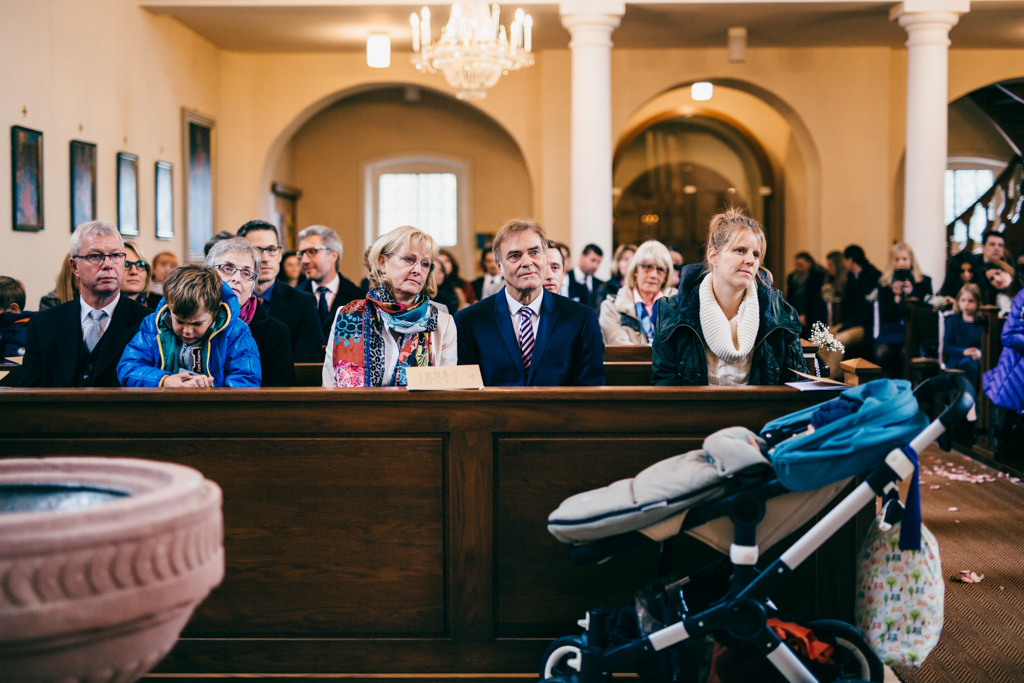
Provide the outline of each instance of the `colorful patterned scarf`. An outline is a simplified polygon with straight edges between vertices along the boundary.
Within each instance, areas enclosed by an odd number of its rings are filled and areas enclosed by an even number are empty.
[[[397,303],[386,288],[371,289],[365,299],[354,301],[339,309],[334,325],[334,342],[332,357],[336,385],[340,387],[384,387],[385,359],[385,334],[398,333],[399,356],[394,374],[388,386],[407,386],[406,368],[429,366],[432,335],[437,331],[437,311],[423,294],[412,306],[404,307]]]

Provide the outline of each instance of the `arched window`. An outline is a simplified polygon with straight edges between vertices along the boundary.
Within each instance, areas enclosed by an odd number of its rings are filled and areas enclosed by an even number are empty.
[[[956,157],[948,160],[945,176],[945,224],[949,224],[962,214],[993,186],[996,178],[1007,165],[1004,161],[980,158]],[[965,243],[968,236],[976,243],[980,242],[981,236],[987,225],[987,212],[980,207],[968,217],[967,222],[961,221],[954,228],[953,242]]]
[[[381,235],[403,225],[412,225],[431,235],[440,246],[451,248],[461,255],[471,254],[468,209],[468,172],[466,163],[452,159],[430,156],[402,156],[383,159],[367,164],[365,171],[365,218],[366,244],[370,245]]]

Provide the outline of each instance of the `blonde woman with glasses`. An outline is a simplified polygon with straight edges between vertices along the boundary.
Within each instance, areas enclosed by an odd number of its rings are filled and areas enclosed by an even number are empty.
[[[659,304],[663,297],[674,297],[677,290],[668,284],[673,261],[667,247],[657,241],[646,241],[635,251],[622,277],[622,284],[615,296],[605,299],[601,304],[599,321],[606,346],[617,345],[651,345],[659,316]]]

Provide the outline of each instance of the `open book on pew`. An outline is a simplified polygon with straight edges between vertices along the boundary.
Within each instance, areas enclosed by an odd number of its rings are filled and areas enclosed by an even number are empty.
[[[792,370],[793,373],[808,380],[802,381],[787,382],[786,385],[795,388],[800,391],[814,391],[837,390],[842,390],[850,387],[850,385],[824,377],[819,377],[794,370]]]
[[[406,369],[407,385],[409,391],[485,389],[479,365],[457,365],[452,366],[412,367]]]

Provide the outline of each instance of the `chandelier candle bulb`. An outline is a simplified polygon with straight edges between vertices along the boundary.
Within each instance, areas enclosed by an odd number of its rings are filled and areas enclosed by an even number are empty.
[[[532,25],[533,21],[531,15],[526,15],[524,21],[524,49],[527,53],[532,51]]]
[[[429,48],[430,44],[430,38],[431,34],[430,29],[430,11],[428,7],[424,6],[421,11],[421,18],[420,22],[421,34],[421,41],[424,48],[425,49]]]
[[[416,13],[412,13],[410,17],[410,21],[412,28],[412,44],[413,52],[419,52],[421,43],[420,36],[419,16]]]

